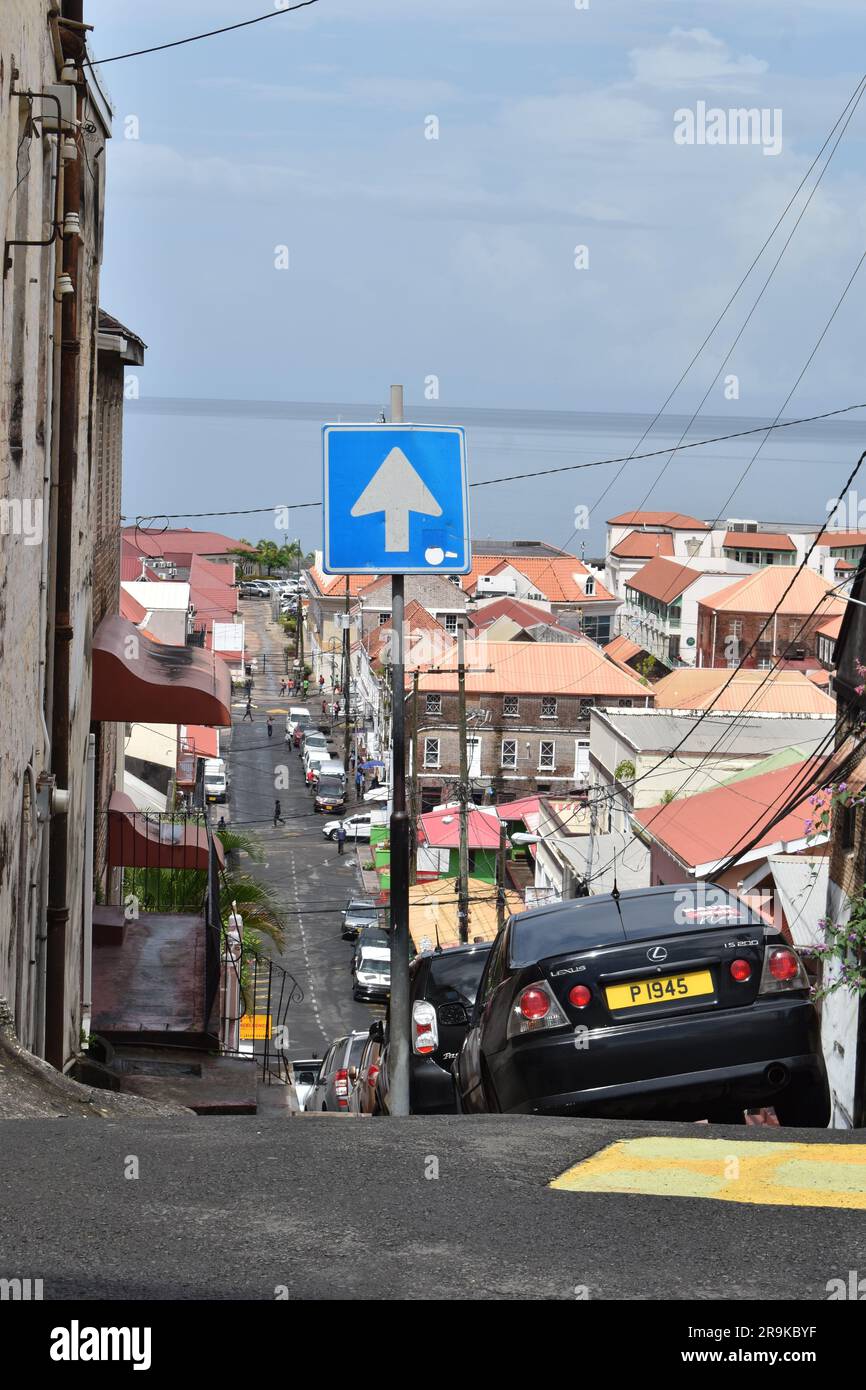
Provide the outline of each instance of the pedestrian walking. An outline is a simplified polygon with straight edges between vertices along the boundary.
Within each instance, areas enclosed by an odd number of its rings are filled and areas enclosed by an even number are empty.
[[[327,702],[324,698],[322,701],[322,712],[323,716],[327,714]]]
[[[247,719],[253,722],[252,708],[251,699],[248,697],[242,722]]]
[[[273,821],[274,828],[279,824],[285,824],[281,814],[281,804],[278,798],[275,802]]]
[[[359,802],[362,798],[364,786],[364,776],[362,771],[359,768],[355,775],[356,797]]]
[[[218,831],[224,831],[226,827],[226,824],[224,815],[220,815],[217,827]]]
[[[380,784],[379,776],[377,771],[375,771],[371,783],[371,788],[375,789],[379,788]]]
[[[325,680],[324,675],[320,674],[318,681],[320,689],[324,688]]]
[[[346,839],[346,831],[344,825],[341,823],[338,827],[336,832],[337,852],[341,857],[344,853],[344,846]]]
[[[287,692],[287,683],[285,679],[283,679],[280,685],[280,689],[279,693],[282,698]]]
[[[247,695],[250,696],[253,687],[253,683],[252,679],[248,677],[246,680],[245,685]]]
[[[303,681],[303,694],[306,699],[306,695],[307,697],[309,686],[309,680],[305,677]]]
[[[272,738],[273,732],[273,725],[272,720],[270,716],[268,716],[267,721],[267,734],[269,739]]]
[[[356,756],[353,751],[350,756],[350,771],[354,773],[355,769],[356,760]]]

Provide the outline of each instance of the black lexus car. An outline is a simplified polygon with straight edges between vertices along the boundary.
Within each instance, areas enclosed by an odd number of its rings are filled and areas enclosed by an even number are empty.
[[[647,1118],[706,1119],[741,1123],[744,1109],[774,1106],[781,1123],[822,1127],[829,1123],[830,1104],[816,1012],[802,961],[781,933],[721,887],[691,883],[569,900],[511,917],[489,955],[470,1025],[454,1069],[458,1103],[463,1111]]]
[[[410,1069],[410,1109],[413,1114],[453,1113],[457,1109],[451,1069],[467,1031],[479,983],[491,946],[489,941],[422,953],[415,957],[410,966],[410,1018],[411,1040]],[[390,1114],[390,1052],[385,1024],[380,1024],[385,1045],[381,1056],[376,1088],[376,1105],[378,1114]]]

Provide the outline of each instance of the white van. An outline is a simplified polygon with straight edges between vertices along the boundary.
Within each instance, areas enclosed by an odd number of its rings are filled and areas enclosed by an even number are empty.
[[[227,786],[224,759],[205,759],[203,776],[204,796],[206,802],[225,802],[227,798]]]

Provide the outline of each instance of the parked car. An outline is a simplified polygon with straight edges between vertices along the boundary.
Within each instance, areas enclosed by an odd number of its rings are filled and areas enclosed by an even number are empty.
[[[419,954],[410,965],[410,1011],[411,1043],[410,1066],[410,1111],[423,1114],[452,1113],[457,1110],[452,1068],[467,1032],[479,984],[493,943],[482,942]],[[381,1057],[377,1086],[376,1113],[390,1114],[390,1050],[386,1040]]]
[[[454,1067],[459,1106],[464,1111],[737,1121],[746,1108],[774,1107],[782,1124],[826,1126],[831,1108],[816,1013],[803,964],[783,936],[732,894],[712,883],[713,907],[702,906],[693,884],[664,886],[570,900],[511,917],[489,955],[468,1033]]]
[[[314,1085],[307,1097],[304,1109],[308,1111],[342,1113],[348,1112],[350,1091],[349,1070],[358,1063],[368,1036],[368,1032],[353,1032],[347,1036],[339,1038],[332,1044],[323,1061]]]
[[[346,831],[347,840],[364,841],[369,841],[371,837],[371,829],[372,821],[369,813],[351,816],[341,820],[327,821],[323,827],[323,833],[329,840],[335,840],[338,827],[341,823]]]
[[[318,1058],[293,1060],[291,1064],[295,1089],[300,1109],[303,1110],[307,1099],[317,1082],[322,1065],[322,1059]]]
[[[387,927],[380,925],[378,921],[361,927],[356,940],[353,955],[353,962],[356,967],[365,948],[376,947],[384,948],[390,951],[391,938]]]
[[[308,784],[315,787],[318,783],[323,765],[330,760],[329,750],[316,747],[309,748],[304,756],[303,762],[305,777]]]
[[[300,743],[300,754],[302,758],[306,755],[307,750],[316,747],[327,750],[327,736],[311,724],[302,731]]]
[[[331,752],[328,759],[321,764],[319,771],[320,778],[331,777],[335,778],[341,781],[344,791],[346,784],[346,775],[342,761]]]
[[[314,796],[314,812],[331,813],[338,812],[345,805],[345,790],[343,781],[338,777],[325,775],[323,764],[319,769],[319,775],[315,785]]]
[[[305,707],[297,706],[291,706],[286,717],[286,733],[293,736],[296,728],[300,728],[302,732],[306,729],[312,726],[312,717],[309,710]]]
[[[358,946],[352,958],[351,967],[353,983],[353,999],[357,1001],[385,1001],[389,997],[391,978],[391,960],[390,941],[386,938],[386,944],[374,945],[371,941],[363,942],[363,933],[359,933]]]
[[[350,1075],[351,1090],[349,1104],[350,1112],[357,1114],[376,1114],[376,1085],[382,1048],[384,1044],[384,1029],[382,1019],[376,1019],[370,1026],[369,1033],[358,1064],[355,1076]]]
[[[366,899],[351,898],[348,902],[342,916],[342,935],[344,940],[355,940],[362,928],[374,924],[378,924],[379,916],[379,910],[376,903]]]

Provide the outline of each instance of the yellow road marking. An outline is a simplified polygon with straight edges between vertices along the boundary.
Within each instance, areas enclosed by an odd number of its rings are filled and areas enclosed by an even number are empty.
[[[750,1143],[715,1139],[649,1137],[618,1141],[565,1171],[550,1183],[551,1188],[572,1192],[615,1192],[662,1196],[697,1197],[751,1204],[846,1208],[866,1210],[866,1145],[754,1141]]]

